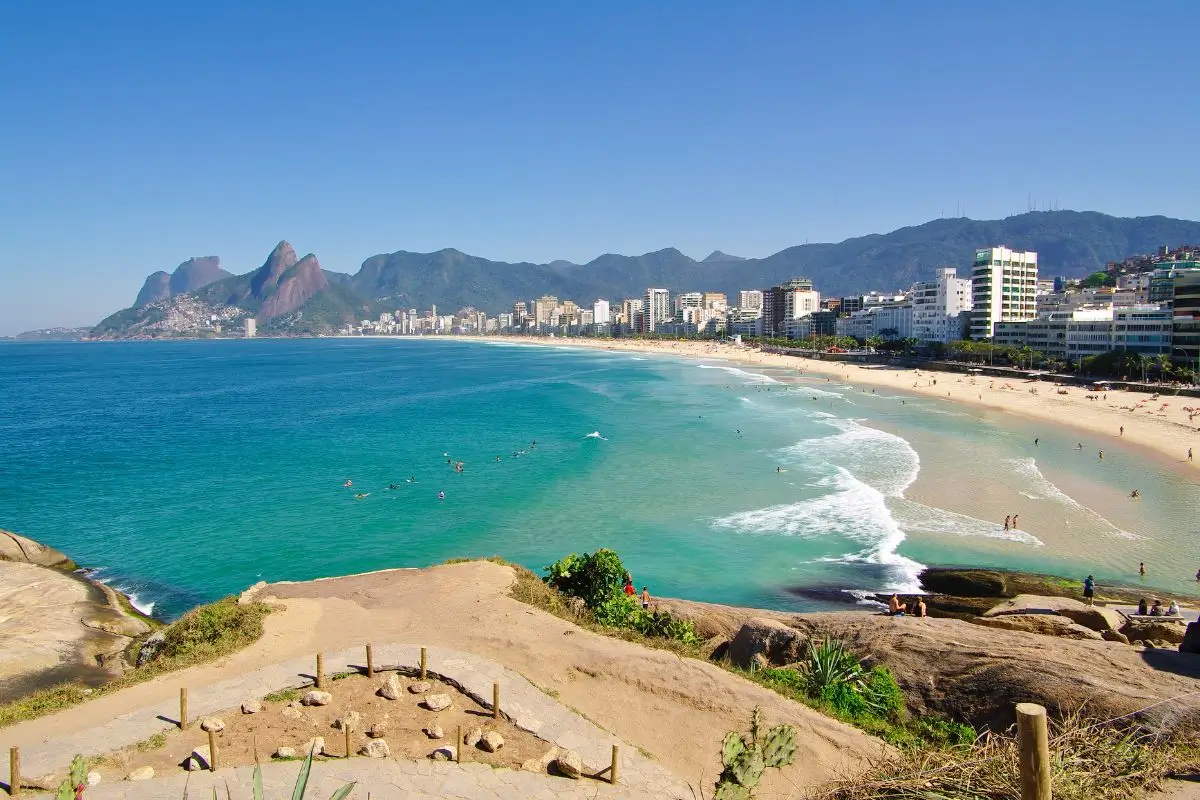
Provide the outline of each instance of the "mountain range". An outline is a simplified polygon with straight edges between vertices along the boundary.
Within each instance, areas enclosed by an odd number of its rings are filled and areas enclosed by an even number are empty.
[[[325,271],[312,253],[298,259],[291,245],[282,241],[259,269],[237,276],[223,270],[217,257],[192,258],[170,274],[159,271],[148,277],[133,307],[112,315],[95,328],[96,336],[156,335],[173,330],[169,319],[205,313],[225,321],[254,316],[264,332],[320,333],[382,310],[437,306],[450,312],[469,305],[492,314],[510,309],[514,301],[548,294],[586,304],[599,297],[614,300],[641,296],[647,287],[724,292],[735,297],[737,290],[767,287],[797,276],[810,277],[824,296],[842,296],[874,289],[897,290],[930,278],[935,267],[969,265],[976,247],[998,245],[1038,251],[1041,274],[1072,276],[1090,272],[1134,254],[1153,252],[1158,246],[1200,242],[1200,222],[1161,217],[1119,218],[1096,212],[1053,211],[1027,213],[1000,220],[940,219],[882,234],[851,238],[842,242],[794,246],[764,258],[743,258],[716,251],[698,262],[673,247],[637,256],[604,254],[583,265],[561,260],[545,264],[500,262],[447,249],[431,253],[398,252],[369,256],[354,275]]]

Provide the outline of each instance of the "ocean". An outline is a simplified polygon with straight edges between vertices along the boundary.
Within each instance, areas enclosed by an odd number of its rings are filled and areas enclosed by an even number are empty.
[[[299,580],[395,567],[422,567],[454,557],[500,556],[538,570],[565,554],[610,546],[621,554],[637,583],[655,594],[767,608],[815,610],[855,599],[844,591],[912,590],[923,563],[1007,566],[1132,583],[1140,560],[1148,565],[1147,586],[1195,592],[1200,546],[1195,528],[1200,486],[1146,454],[1109,443],[1103,463],[1074,447],[1079,435],[987,412],[799,376],[794,371],[574,348],[439,340],[338,339],[0,344],[0,525],[59,548],[163,619],[263,580]],[[1021,513],[1020,531],[1002,530],[1007,512]],[[1145,499],[1126,500],[1135,485]]]

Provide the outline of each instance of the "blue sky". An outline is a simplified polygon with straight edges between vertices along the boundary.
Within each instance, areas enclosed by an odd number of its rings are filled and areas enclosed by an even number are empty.
[[[0,6],[0,324],[0,334],[46,325],[89,324],[130,303],[148,272],[214,253],[235,273],[258,266],[279,238],[316,253],[326,268],[353,272],[371,253],[451,247],[500,260],[588,260],[605,252],[639,253],[674,246],[698,258],[717,248],[745,256],[763,256],[791,245],[891,230],[964,209],[971,218],[995,218],[1025,211],[1028,203],[1136,215],[1200,216],[1195,48],[1171,39],[1200,24],[1200,4],[1093,2],[605,2],[155,3],[13,2]]]

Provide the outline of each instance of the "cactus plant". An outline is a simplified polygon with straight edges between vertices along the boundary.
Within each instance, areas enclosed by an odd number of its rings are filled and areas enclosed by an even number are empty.
[[[64,779],[57,789],[56,800],[82,800],[84,790],[87,784],[87,764],[82,756],[76,755],[72,761],[68,777]]]
[[[721,755],[724,769],[717,783],[713,800],[750,800],[766,769],[771,768],[776,769],[793,763],[796,752],[796,732],[793,726],[784,724],[773,727],[760,737],[762,728],[761,711],[756,707],[751,715],[749,736],[730,731],[723,739]]]

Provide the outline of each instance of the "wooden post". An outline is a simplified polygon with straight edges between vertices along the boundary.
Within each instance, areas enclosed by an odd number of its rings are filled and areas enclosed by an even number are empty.
[[[210,771],[215,772],[217,769],[217,760],[218,756],[215,735],[215,731],[209,730],[208,732]]]
[[[1051,800],[1051,778],[1047,718],[1046,710],[1043,706],[1031,703],[1017,703],[1016,714],[1018,731],[1021,796],[1021,800]]]
[[[345,718],[343,718],[343,725],[345,744],[345,756],[347,759],[351,757],[351,732],[350,727],[346,722]]]
[[[618,771],[619,745],[613,743],[611,753],[610,784],[616,784],[618,780]]]
[[[324,681],[323,658],[323,653],[318,652],[316,655],[316,665],[315,688],[321,689]]]
[[[427,661],[427,652],[425,647],[421,647],[420,652],[420,679],[425,680],[427,676],[427,671],[426,667]]]
[[[457,728],[457,738],[455,752],[455,759],[456,763],[461,763],[461,754],[465,740],[463,734],[461,724]]]
[[[180,688],[180,705],[179,726],[181,730],[187,728],[188,724],[188,707],[187,688]]]
[[[10,747],[10,769],[9,792],[10,796],[16,796],[20,794],[21,788],[20,763],[19,747]]]
[[[500,719],[500,687],[498,682],[494,682],[493,687],[493,719]]]
[[[372,645],[367,643],[366,648],[367,676],[370,678],[374,676],[374,666]]]

